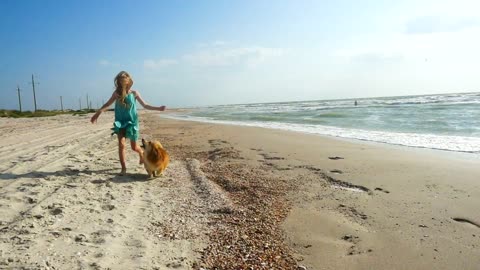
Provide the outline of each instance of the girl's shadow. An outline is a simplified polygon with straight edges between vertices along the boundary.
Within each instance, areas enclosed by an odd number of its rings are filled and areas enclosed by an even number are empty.
[[[52,172],[35,171],[22,174],[6,173],[0,173],[0,180],[13,180],[21,178],[43,179],[47,179],[53,177],[81,177],[83,176],[87,178],[93,183],[98,183],[108,181],[115,183],[120,183],[137,182],[148,181],[148,175],[140,173],[128,173],[125,175],[119,175],[118,171],[113,169],[103,169],[99,170],[83,169],[85,170],[67,168],[66,169]],[[102,176],[97,179],[94,178],[97,176]]]
[[[114,175],[109,181],[116,183],[120,183],[139,182],[145,182],[149,180],[147,174],[135,173],[128,173],[124,175],[121,175],[117,173],[114,174]]]

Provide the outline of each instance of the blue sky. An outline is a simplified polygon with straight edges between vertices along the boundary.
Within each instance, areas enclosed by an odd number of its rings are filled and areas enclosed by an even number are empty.
[[[37,79],[37,103],[39,108],[54,109],[60,106],[59,97],[63,95],[64,107],[77,109],[81,98],[84,106],[87,93],[95,107],[108,99],[113,90],[113,78],[121,70],[129,71],[134,80],[134,86],[149,104],[174,107],[245,103],[425,94],[480,91],[480,22],[478,1],[295,1],[267,0],[253,1],[49,1],[0,0],[0,13],[0,108],[17,109],[18,105],[16,86],[20,85],[24,110],[34,108],[30,82],[32,72]]]

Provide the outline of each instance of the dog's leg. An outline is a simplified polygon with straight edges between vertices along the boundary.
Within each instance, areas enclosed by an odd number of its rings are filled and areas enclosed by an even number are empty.
[[[147,172],[149,178],[151,178],[151,172],[148,168],[148,167],[146,163],[144,163],[144,167]]]
[[[156,177],[156,171],[154,170],[152,171],[153,177]]]

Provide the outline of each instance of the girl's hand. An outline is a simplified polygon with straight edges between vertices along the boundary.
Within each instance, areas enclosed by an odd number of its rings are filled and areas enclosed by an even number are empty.
[[[160,106],[160,107],[148,105],[141,97],[139,92],[137,91],[133,91],[134,94],[139,103],[146,109],[148,110],[165,111],[166,107],[164,106]]]
[[[93,125],[97,120],[100,114],[100,111],[97,111],[91,118],[91,120],[90,120]]]

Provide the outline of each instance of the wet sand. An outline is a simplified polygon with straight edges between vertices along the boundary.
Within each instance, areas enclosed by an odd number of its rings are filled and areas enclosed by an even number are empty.
[[[225,269],[296,269],[300,266],[310,269],[477,269],[480,264],[480,217],[478,209],[480,201],[479,159],[468,159],[446,153],[344,140],[285,131],[181,121],[162,118],[156,112],[141,112],[141,133],[143,138],[160,140],[172,157],[172,162],[163,177],[148,181],[135,153],[128,148],[127,155],[128,176],[118,176],[119,169],[116,138],[109,135],[113,114],[108,112],[102,115],[97,126],[88,122],[89,116],[61,116],[31,119],[0,119],[0,130],[3,135],[0,144],[0,268],[103,269],[197,269],[201,267]]]

